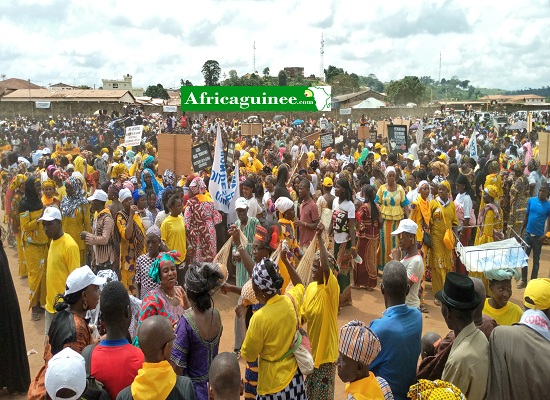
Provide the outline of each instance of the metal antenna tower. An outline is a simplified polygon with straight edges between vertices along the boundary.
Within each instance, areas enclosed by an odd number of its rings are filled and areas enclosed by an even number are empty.
[[[324,43],[323,32],[321,36],[320,47],[320,79],[324,81]]]

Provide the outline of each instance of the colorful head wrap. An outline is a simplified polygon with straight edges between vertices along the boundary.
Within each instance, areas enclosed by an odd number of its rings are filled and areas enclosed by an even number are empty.
[[[50,179],[48,179],[43,182],[42,183],[42,189],[49,187],[51,187],[55,189],[57,187],[56,183],[52,180]]]
[[[550,309],[550,279],[546,278],[539,278],[530,280],[525,290],[524,295],[524,306],[531,309],[544,310]],[[531,301],[526,301],[528,297]]]
[[[102,148],[101,150],[101,154],[108,154],[109,152],[110,151],[106,148]]]
[[[449,382],[441,380],[429,381],[431,380],[420,379],[416,384],[410,386],[407,398],[414,400],[467,400],[458,387]]]
[[[429,184],[428,181],[424,180],[423,180],[421,181],[420,181],[418,185],[418,188],[419,190],[422,186],[427,185],[429,188]]]
[[[195,177],[189,186],[189,191],[194,195],[200,194],[204,194],[206,191],[206,186],[202,178],[198,177]]]
[[[61,169],[58,169],[53,172],[53,177],[61,180],[64,181],[69,177],[69,174]]]
[[[12,181],[10,187],[11,190],[15,191],[19,190],[19,191],[23,192],[24,190],[23,186],[27,179],[26,175],[22,174],[17,174]]]
[[[290,199],[286,197],[279,197],[275,202],[275,207],[280,213],[284,213],[285,212],[293,207],[294,207],[294,202]]]
[[[448,191],[450,194],[451,192],[451,187],[449,182],[445,180],[440,183],[440,185],[444,186]]]
[[[120,161],[122,157],[122,151],[118,150],[116,150],[113,154],[113,159],[116,161]]]
[[[135,190],[135,188],[131,181],[125,181],[122,183],[122,187],[128,189],[133,193]]]
[[[62,216],[67,217],[71,217],[77,208],[82,205],[90,203],[85,196],[85,192],[81,180],[76,176],[71,176],[65,181],[66,185],[70,185],[73,191],[71,195],[67,194],[67,195],[63,197],[60,203],[60,207]]]
[[[330,269],[333,271],[339,272],[340,270],[340,268],[336,260],[333,255],[328,252],[327,253],[327,263]],[[319,258],[319,260],[321,256],[319,250],[317,250],[315,254],[315,259]]]
[[[146,168],[142,171],[141,176],[142,188],[145,192],[147,189],[147,185],[144,178],[147,173],[151,176],[151,183],[153,190],[157,196],[158,196],[160,192],[164,189],[157,180],[152,170],[148,168]]]
[[[354,320],[349,322],[340,328],[338,349],[340,353],[364,365],[369,365],[377,356],[381,350],[381,345],[379,340],[375,333],[362,322],[358,320]]]
[[[148,274],[151,279],[157,284],[161,282],[160,274],[160,270],[165,262],[171,262],[175,264],[179,263],[179,258],[181,254],[175,250],[171,250],[173,251],[160,253],[152,264]]]
[[[150,155],[144,160],[143,165],[144,168],[148,168],[154,163],[155,159],[152,155]]]
[[[492,185],[488,185],[484,188],[484,192],[486,193],[494,199],[497,199],[498,197],[498,190],[496,186]]]
[[[148,228],[146,232],[146,236],[150,235],[154,235],[161,239],[161,232],[159,227],[155,224],[154,224],[149,228]]]
[[[46,169],[47,175],[51,178],[56,170],[57,170],[56,166],[52,164],[53,165],[49,165]]]
[[[521,277],[521,275],[518,269],[506,268],[508,269],[501,269],[486,271],[484,273],[487,280],[492,281],[494,280],[499,281],[510,280],[513,278],[515,278],[517,282]]]
[[[138,200],[142,197],[145,197],[146,195],[145,191],[142,190],[142,189],[138,189],[134,191],[133,192],[133,198],[134,204],[137,204]]]
[[[523,161],[519,159],[518,159],[514,161],[513,166],[513,170],[519,173],[519,172],[523,173],[525,169],[525,165]]]
[[[175,174],[170,169],[166,169],[163,175],[163,181],[166,187],[167,186],[171,186],[174,184],[175,180]]]
[[[278,293],[283,284],[283,280],[281,276],[278,271],[278,267],[268,258],[263,258],[259,263],[254,266],[252,273],[252,281],[261,291],[267,295],[273,295]],[[272,269],[271,274],[268,268]]]
[[[113,167],[111,176],[114,178],[126,177],[129,175],[129,171],[127,166],[123,163],[119,163]]]
[[[394,167],[392,166],[390,166],[385,169],[385,176],[387,177],[390,172],[396,173],[396,171]]]

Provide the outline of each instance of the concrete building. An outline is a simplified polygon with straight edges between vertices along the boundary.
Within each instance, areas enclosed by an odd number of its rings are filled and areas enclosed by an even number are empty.
[[[23,89],[43,89],[43,87],[34,84],[28,80],[26,80],[15,78],[11,78],[0,81],[0,96],[11,93],[16,90]]]
[[[129,74],[124,75],[122,80],[112,79],[102,79],[103,90],[127,90],[131,92],[134,97],[140,97],[144,95],[144,88],[133,88],[132,83],[132,76]]]
[[[57,84],[50,85],[50,89],[53,90],[83,90],[83,89],[77,86],[73,86],[68,84],[61,83],[57,83]]]

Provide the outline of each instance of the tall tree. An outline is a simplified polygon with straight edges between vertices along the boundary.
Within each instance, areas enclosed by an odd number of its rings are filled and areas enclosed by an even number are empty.
[[[332,95],[338,95],[345,94],[355,92],[359,90],[359,84],[358,80],[352,76],[345,73],[344,73],[333,76],[329,82],[332,88]]]
[[[270,75],[270,71],[269,67],[267,67],[263,69],[263,74],[264,78],[268,78]]]
[[[181,86],[193,86],[192,82],[191,82],[188,80],[180,79]]]
[[[280,70],[279,74],[278,75],[278,80],[279,86],[286,86],[287,84],[287,78],[286,74],[284,70]]]
[[[169,96],[167,92],[163,87],[163,85],[159,83],[160,84],[148,86],[144,94],[149,97],[165,99],[165,100],[169,99]]]
[[[345,72],[342,68],[338,68],[332,65],[329,65],[327,69],[324,70],[325,78],[325,82],[330,82],[333,77],[340,74],[344,74]]]
[[[420,103],[424,97],[426,87],[420,81],[418,77],[414,76],[405,76],[403,79],[390,82],[386,88],[386,91],[389,101],[395,104],[405,104],[409,102]]]
[[[221,71],[220,65],[217,61],[213,60],[209,60],[204,63],[201,71],[204,77],[206,87],[207,86],[214,86],[219,85],[219,79]]]

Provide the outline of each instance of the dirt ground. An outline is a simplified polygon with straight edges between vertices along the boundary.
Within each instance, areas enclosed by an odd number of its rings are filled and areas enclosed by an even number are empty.
[[[15,249],[7,247],[6,248],[14,283],[17,293],[22,316],[25,335],[26,347],[29,354],[29,360],[32,379],[43,364],[43,357],[44,319],[37,321],[32,321],[30,312],[27,308],[28,300],[28,286],[27,279],[18,277],[17,253]],[[378,287],[375,291],[353,290],[353,306],[343,308],[338,316],[338,324],[341,326],[351,320],[358,319],[368,324],[374,319],[379,318],[385,308],[383,297]],[[234,331],[234,310],[237,300],[237,296],[232,294],[224,295],[218,292],[214,297],[214,302],[221,314],[224,327],[219,349],[220,352],[233,351]],[[445,337],[448,330],[438,307],[434,305],[433,296],[431,292],[431,286],[428,282],[426,289],[426,304],[430,312],[423,315],[423,332],[434,331]],[[550,277],[550,246],[544,246],[542,251],[539,277]],[[336,376],[335,399],[344,399],[344,383]],[[517,290],[514,286],[512,301],[522,307],[522,300],[523,290]],[[27,395],[9,395],[5,392],[0,392],[0,397],[8,399],[24,399]],[[244,375],[244,368],[245,362],[241,358],[240,363]]]

